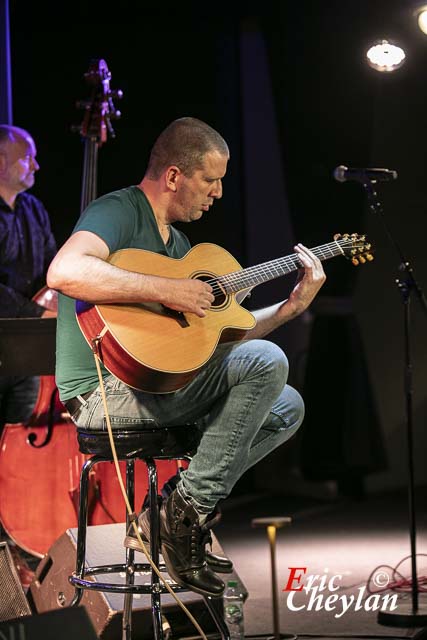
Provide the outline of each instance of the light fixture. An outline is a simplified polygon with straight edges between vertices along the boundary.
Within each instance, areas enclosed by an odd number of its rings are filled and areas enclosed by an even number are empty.
[[[402,48],[386,40],[381,40],[369,48],[366,54],[369,66],[380,72],[392,72],[401,66],[405,61],[405,53]]]
[[[423,6],[418,7],[415,12],[414,12],[417,17],[418,25],[420,29],[423,33],[427,35],[427,5],[423,5]]]

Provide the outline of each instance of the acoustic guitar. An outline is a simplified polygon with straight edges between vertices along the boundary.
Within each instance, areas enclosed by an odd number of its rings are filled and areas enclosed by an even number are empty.
[[[93,305],[80,301],[75,302],[78,325],[92,349],[97,338],[98,352],[105,367],[116,377],[131,387],[153,393],[165,393],[177,390],[193,379],[214,353],[219,343],[241,340],[256,323],[254,316],[240,304],[249,291],[258,285],[302,268],[297,253],[243,269],[230,253],[215,244],[203,243],[195,246],[180,260],[140,249],[122,249],[110,255],[107,262],[125,270],[164,277],[193,278],[208,282],[212,287],[215,300],[203,319],[191,313],[176,312],[158,303],[119,304],[105,304]],[[372,260],[371,246],[363,235],[335,235],[334,241],[311,249],[321,261],[340,255],[350,258],[355,265]]]

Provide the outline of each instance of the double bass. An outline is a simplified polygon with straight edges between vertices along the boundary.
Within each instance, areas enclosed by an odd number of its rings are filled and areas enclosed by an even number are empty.
[[[80,469],[86,458],[79,451],[74,425],[67,411],[60,401],[54,375],[42,375],[40,379],[38,397],[29,421],[25,424],[6,424],[0,442],[0,520],[9,537],[21,548],[36,556],[42,557],[53,543],[67,528],[77,526]],[[107,140],[107,130],[111,130],[110,117],[118,116],[112,101],[114,96],[109,87],[110,74],[104,60],[93,60],[85,77],[91,89],[90,98],[77,104],[85,110],[82,124],[75,128],[80,132],[84,143],[84,159],[81,198],[81,211],[96,197],[97,161],[97,150]],[[114,515],[107,509],[99,516],[99,507],[102,503],[99,485],[95,476],[92,480],[93,496],[91,514],[96,520],[104,523],[115,521]],[[32,298],[40,305],[53,312],[57,312],[57,293],[45,287]]]
[[[27,424],[10,424],[5,426],[0,442],[0,520],[9,537],[20,547],[36,557],[41,557],[47,553],[50,547],[65,530],[77,526],[80,471],[86,457],[79,452],[75,428],[67,411],[60,401],[54,376],[41,376],[39,393],[32,415]],[[90,98],[77,104],[84,109],[84,117],[81,125],[75,128],[80,133],[84,143],[84,160],[80,208],[82,212],[97,195],[97,164],[98,150],[114,133],[110,119],[119,117],[120,113],[114,108],[113,99],[121,97],[121,92],[110,90],[111,75],[104,60],[93,60],[85,76],[90,89]],[[108,462],[97,466],[91,477],[91,490],[89,524],[106,524],[124,521],[125,508],[114,466]],[[32,298],[42,306],[52,311],[57,311],[57,293],[45,287]],[[160,480],[165,480],[176,472],[175,463],[164,463],[159,471]],[[142,503],[147,484],[142,482],[137,485],[136,503]],[[125,475],[125,464],[121,463],[122,474]]]
[[[6,533],[19,547],[36,556],[42,556],[56,537],[71,523],[76,521],[76,506],[78,502],[78,469],[81,462],[73,426],[65,409],[60,403],[53,375],[42,375],[40,379],[38,396],[29,421],[25,424],[5,424],[0,441],[0,520]],[[56,311],[56,294],[45,288],[32,299],[51,311]],[[67,501],[62,500],[65,493],[70,497]],[[67,474],[62,473],[64,468],[68,470]]]

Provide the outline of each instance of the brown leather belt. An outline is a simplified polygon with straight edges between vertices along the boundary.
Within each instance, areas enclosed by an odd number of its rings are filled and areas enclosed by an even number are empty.
[[[93,391],[93,390],[80,395],[80,397],[75,397],[65,401],[64,404],[71,416],[72,415],[83,405],[80,399],[81,398],[87,400],[92,395]]]

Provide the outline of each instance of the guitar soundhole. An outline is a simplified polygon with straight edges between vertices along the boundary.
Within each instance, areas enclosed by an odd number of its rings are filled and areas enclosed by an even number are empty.
[[[191,277],[204,281],[208,281],[213,287],[215,298],[211,308],[216,309],[221,309],[228,305],[229,300],[227,295],[223,289],[220,282],[219,283],[214,274],[205,273],[201,274],[199,273]],[[215,281],[214,285],[212,282],[213,278]]]

